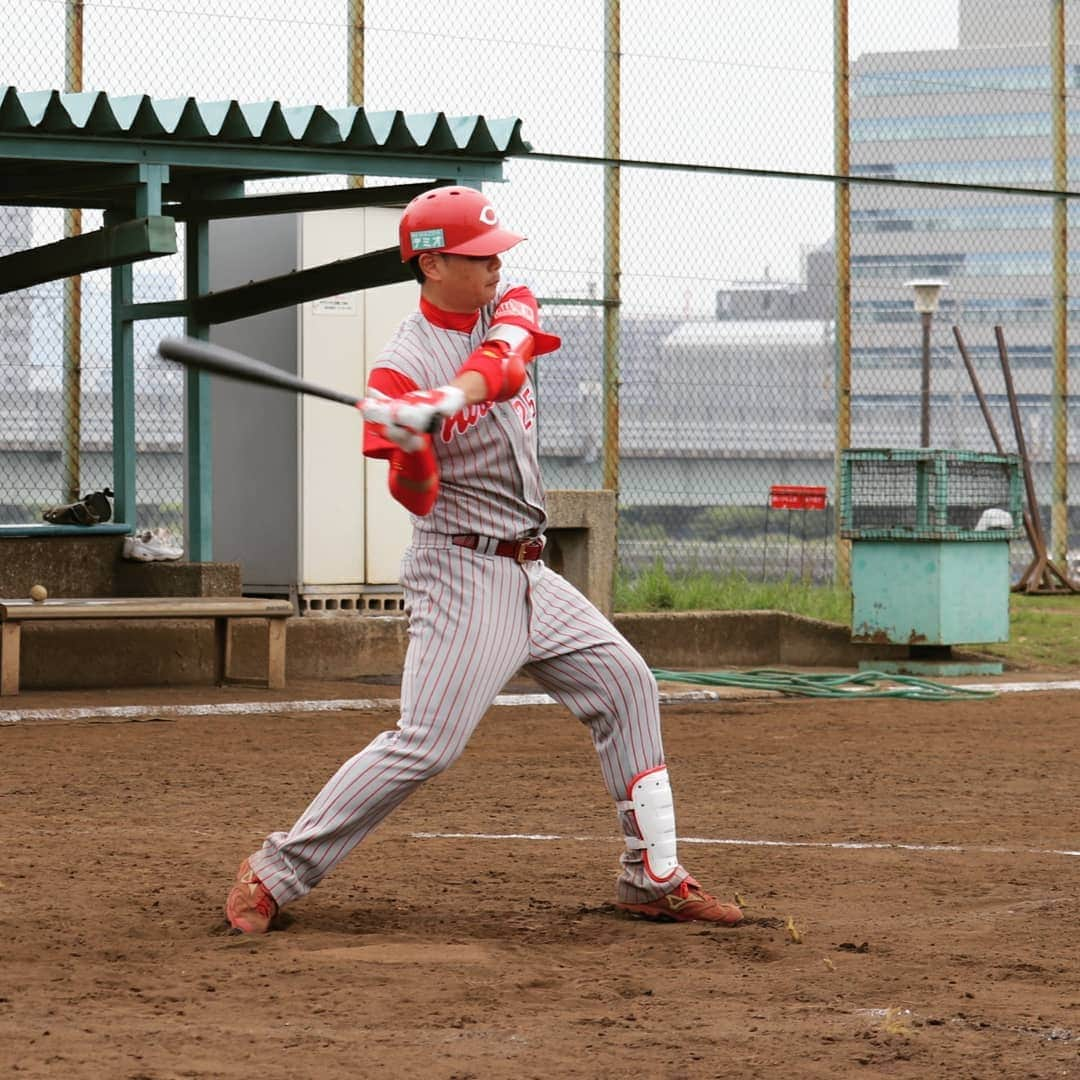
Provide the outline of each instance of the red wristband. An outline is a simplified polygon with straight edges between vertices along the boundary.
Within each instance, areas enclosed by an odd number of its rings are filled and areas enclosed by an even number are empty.
[[[390,456],[388,484],[392,497],[413,513],[423,517],[433,509],[439,490],[439,481],[437,463],[429,436],[424,449],[411,453],[398,448]]]

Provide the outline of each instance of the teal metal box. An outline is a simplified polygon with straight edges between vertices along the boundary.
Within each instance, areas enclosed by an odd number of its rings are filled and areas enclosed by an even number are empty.
[[[1009,541],[1019,535],[1022,517],[1020,460],[1014,455],[993,455],[964,451],[923,448],[917,449],[849,449],[842,451],[840,486],[841,536],[851,541],[852,640],[866,643],[940,646],[1008,641],[1010,580]]]
[[[851,581],[852,589],[852,641],[870,643],[920,645],[970,644],[1008,641],[1009,628],[1009,546],[1007,542],[933,541],[883,541],[861,540],[852,543]]]

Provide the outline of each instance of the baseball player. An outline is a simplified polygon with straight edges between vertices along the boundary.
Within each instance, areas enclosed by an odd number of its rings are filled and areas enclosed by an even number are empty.
[[[738,924],[742,912],[706,893],[677,860],[673,799],[661,741],[657,686],[645,661],[581,593],[542,562],[546,516],[538,457],[536,402],[528,368],[534,357],[557,349],[561,340],[540,330],[536,301],[528,288],[502,283],[500,255],[524,238],[502,227],[493,206],[481,192],[465,187],[443,187],[418,196],[405,208],[400,224],[400,248],[421,286],[419,309],[405,319],[371,371],[368,394],[385,397],[390,422],[364,425],[364,454],[389,460],[389,491],[412,515],[413,535],[400,567],[410,626],[398,723],[342,765],[288,832],[273,832],[241,866],[226,902],[226,918],[238,932],[266,933],[280,908],[305,895],[419,785],[454,763],[497,694],[522,669],[589,728],[625,839],[616,891],[616,907],[645,919]]]

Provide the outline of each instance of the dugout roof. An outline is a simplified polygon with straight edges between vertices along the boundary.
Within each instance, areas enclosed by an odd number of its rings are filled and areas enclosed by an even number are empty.
[[[159,99],[144,95],[113,96],[103,92],[63,93],[56,90],[25,92],[0,86],[0,159],[3,163],[0,200],[8,204],[80,207],[116,205],[132,184],[122,168],[104,169],[104,165],[160,164],[170,168],[166,201],[178,201],[196,182],[208,180],[247,180],[320,174],[444,177],[461,181],[499,179],[502,159],[530,151],[520,134],[521,119],[487,119],[482,115],[448,117],[445,113],[406,114],[400,111],[368,111],[358,106],[328,109],[320,105],[289,107],[275,101],[242,104],[236,100],[200,102],[193,98]]]

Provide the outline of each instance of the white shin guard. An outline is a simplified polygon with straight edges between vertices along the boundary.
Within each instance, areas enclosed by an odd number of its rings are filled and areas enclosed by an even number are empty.
[[[658,882],[669,881],[679,867],[676,849],[676,829],[672,790],[666,765],[662,765],[636,775],[628,784],[628,801],[616,803],[618,810],[633,814],[639,837],[626,836],[627,849],[641,851],[645,870],[650,878]]]

